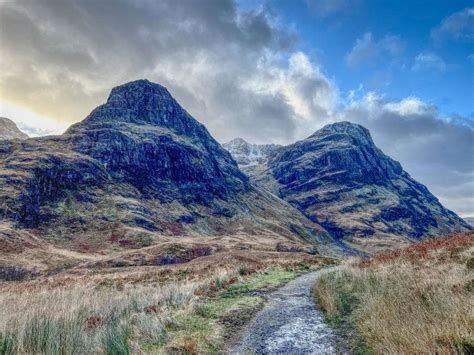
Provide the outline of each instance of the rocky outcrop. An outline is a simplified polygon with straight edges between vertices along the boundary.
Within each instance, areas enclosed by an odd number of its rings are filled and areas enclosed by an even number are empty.
[[[436,235],[440,235],[469,228],[466,222],[451,211],[444,208],[425,186],[417,182],[404,171],[400,164],[387,156],[375,146],[368,130],[359,125],[346,122],[341,122],[326,126],[306,139],[279,149],[270,155],[264,167],[257,170],[258,174],[251,177],[262,187],[274,192],[304,213],[307,217],[323,226],[336,238],[368,237],[372,236],[385,237],[419,238]]]
[[[304,242],[314,242],[323,231],[319,225],[308,220],[290,204],[266,192],[255,189],[230,155],[209,133],[206,128],[187,113],[162,85],[139,79],[113,89],[106,103],[98,107],[83,121],[70,127],[63,135],[37,138],[20,141],[4,141],[0,147],[0,219],[20,227],[36,231],[45,237],[71,241],[79,247],[98,247],[110,242],[123,246],[140,244],[133,231],[145,231],[167,236],[240,234],[244,235],[273,234]]]
[[[158,199],[162,202],[179,201],[205,204],[215,199],[228,199],[238,192],[246,192],[250,188],[247,177],[241,172],[229,153],[221,147],[219,143],[213,139],[205,127],[189,115],[172,97],[164,86],[141,80],[117,87],[112,90],[107,103],[96,108],[84,121],[71,127],[66,133],[75,152],[89,156],[102,165],[115,181],[123,181],[131,184],[145,196]]]
[[[28,138],[28,135],[19,130],[15,123],[11,120],[7,118],[3,117],[0,117],[0,140],[13,139],[24,139]]]

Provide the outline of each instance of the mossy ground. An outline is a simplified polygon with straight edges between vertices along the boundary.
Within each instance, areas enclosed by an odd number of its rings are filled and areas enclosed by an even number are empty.
[[[223,295],[225,296],[234,295],[259,291],[264,292],[278,287],[286,283],[301,274],[310,270],[309,266],[302,266],[301,268],[295,269],[275,268],[269,269],[250,278],[241,283],[229,286]]]

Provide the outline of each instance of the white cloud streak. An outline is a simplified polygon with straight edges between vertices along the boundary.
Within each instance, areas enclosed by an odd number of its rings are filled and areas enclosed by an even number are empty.
[[[395,35],[387,35],[379,40],[374,39],[373,33],[367,32],[362,37],[357,39],[352,49],[346,56],[346,61],[349,66],[355,67],[384,54],[392,56],[398,56],[404,52],[406,45],[404,41],[402,41],[400,37]]]
[[[474,7],[467,7],[462,10],[451,15],[445,18],[441,21],[440,25],[435,28],[431,31],[431,37],[436,40],[440,40],[448,38],[453,38],[459,40],[474,40]]]
[[[411,70],[418,71],[430,71],[443,72],[446,70],[447,66],[443,59],[439,56],[433,53],[419,53],[415,58],[414,63]]]

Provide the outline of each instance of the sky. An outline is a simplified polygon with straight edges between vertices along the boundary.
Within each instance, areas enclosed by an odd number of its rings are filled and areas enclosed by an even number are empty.
[[[166,86],[175,98],[222,143],[239,136],[251,142],[288,144],[305,138],[326,124],[343,120],[362,124],[370,130],[375,142],[386,154],[399,161],[414,178],[426,185],[448,207],[462,216],[474,216],[474,6],[471,1],[451,0],[287,0],[283,1],[217,0],[0,0],[0,115],[14,120],[22,130],[33,136],[61,133],[72,123],[82,120],[97,106],[105,101],[112,87],[132,80],[146,78]]]

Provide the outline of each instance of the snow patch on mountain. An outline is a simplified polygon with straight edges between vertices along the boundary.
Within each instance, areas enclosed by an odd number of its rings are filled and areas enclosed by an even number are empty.
[[[241,138],[236,138],[222,145],[228,151],[229,151],[238,164],[240,168],[249,168],[264,164],[266,163],[270,155],[282,146],[275,144],[263,144],[261,145],[248,143],[248,142]]]

